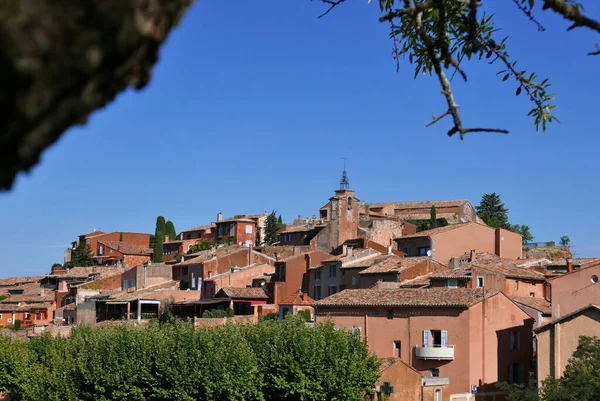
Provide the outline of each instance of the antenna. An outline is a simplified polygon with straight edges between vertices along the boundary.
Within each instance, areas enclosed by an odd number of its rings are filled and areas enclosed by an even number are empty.
[[[346,161],[349,159],[346,157],[341,158],[344,160],[344,168],[342,177],[340,183],[340,189],[345,190],[349,189],[349,181],[347,176],[346,167]]]

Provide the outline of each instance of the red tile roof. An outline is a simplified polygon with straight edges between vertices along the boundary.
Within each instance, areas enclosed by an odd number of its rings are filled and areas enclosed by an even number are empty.
[[[542,298],[532,297],[509,297],[514,302],[526,306],[539,311],[544,314],[551,315],[552,313],[551,303]]]
[[[534,332],[538,333],[547,329],[553,326],[557,323],[573,318],[587,311],[588,310],[592,310],[600,312],[600,306],[591,304],[580,309],[563,316],[552,321],[537,328],[533,329]]]
[[[264,290],[259,287],[224,287],[218,292],[222,292],[228,297],[234,299],[267,299],[268,297]]]
[[[46,289],[43,296],[39,293],[33,294],[25,294],[11,295],[7,298],[1,301],[0,303],[4,304],[7,303],[16,304],[20,302],[31,303],[35,303],[50,302],[54,301],[55,297],[55,292],[51,290]]]
[[[385,289],[381,290],[369,289],[348,289],[337,293],[315,303],[317,307],[321,306],[334,307],[354,307],[377,306],[404,307],[469,307],[481,301],[483,296],[483,289],[479,288],[475,289],[467,288],[433,288],[423,289],[402,288],[398,289]],[[490,297],[497,294],[498,290],[486,290],[486,297]]]
[[[316,302],[312,298],[307,295],[309,294],[299,291],[298,292],[291,294],[278,303],[281,305],[296,305],[307,306],[311,306]]]
[[[212,224],[200,226],[194,227],[184,231],[181,232],[183,233],[199,231],[202,231],[216,227],[215,223],[210,223]]]
[[[97,242],[104,245],[107,247],[117,251],[125,255],[140,255],[147,256],[151,254],[151,250],[148,248],[140,248],[132,244],[126,242],[116,241],[111,241],[101,240]],[[111,255],[101,255],[104,257],[108,257]]]
[[[433,236],[457,229],[470,224],[477,224],[488,227],[482,224],[473,222],[456,224],[439,227],[432,229],[424,231],[419,232],[415,234],[405,235],[401,237],[397,238],[397,240],[400,240],[408,238],[416,238]]]
[[[179,288],[179,281],[170,280],[165,282],[142,289],[137,290],[132,292],[126,291],[118,291],[111,295],[109,301],[119,301],[128,302],[133,300],[137,300],[141,299],[146,300],[159,300],[163,298],[159,296],[161,291],[178,290]]]
[[[395,255],[387,255],[380,259],[372,266],[358,273],[361,274],[376,274],[381,273],[396,272],[411,267],[428,260],[429,259],[427,256],[421,257],[409,257],[401,258]]]

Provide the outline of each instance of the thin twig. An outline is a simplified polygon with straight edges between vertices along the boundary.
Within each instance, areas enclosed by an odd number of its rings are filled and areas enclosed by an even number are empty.
[[[346,0],[323,0],[321,1],[325,4],[329,4],[330,5],[329,9],[322,14],[317,17],[320,18],[321,18],[328,14],[331,10],[337,6],[345,1]]]
[[[530,21],[537,25],[538,31],[544,31],[546,30],[536,18],[532,15],[531,10],[522,5],[519,1],[520,0],[513,0],[513,1],[518,8],[528,17]]]
[[[399,72],[400,66],[400,61],[399,63],[400,57],[398,43],[398,41],[394,30],[394,26],[393,21],[390,21],[391,29],[393,44],[393,54],[396,61],[397,67],[397,72]]]

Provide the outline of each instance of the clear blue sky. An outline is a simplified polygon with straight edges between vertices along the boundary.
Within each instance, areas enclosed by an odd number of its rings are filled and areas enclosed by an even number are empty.
[[[495,126],[510,129],[510,135],[471,133],[464,141],[446,136],[450,121],[425,129],[432,115],[446,111],[435,77],[414,78],[406,59],[396,73],[386,26],[378,23],[377,1],[350,0],[323,19],[316,18],[325,8],[320,2],[305,0],[240,0],[232,2],[205,0],[195,4],[163,48],[150,85],[140,92],[128,91],[104,109],[93,114],[86,126],[74,128],[42,156],[42,163],[29,174],[20,176],[12,192],[0,194],[0,253],[0,277],[47,273],[52,263],[62,261],[64,249],[80,234],[94,230],[153,232],[157,214],[173,221],[178,231],[213,221],[218,211],[227,216],[277,209],[288,222],[295,216],[316,214],[338,186],[344,156],[348,156],[348,177],[357,197],[368,202],[468,198],[475,206],[484,192],[499,192],[510,211],[510,222],[529,224],[537,241],[558,240],[561,235],[570,235],[577,257],[600,255],[596,207],[599,200],[598,161],[600,115],[598,70],[600,59],[587,56],[598,36],[583,30],[566,33],[567,23],[546,11],[537,13],[549,30],[541,34],[508,2],[484,2],[488,10],[497,13],[500,35],[511,33],[510,52],[523,68],[551,78],[559,107],[555,110],[562,123],[539,135],[526,115],[531,106],[525,97],[514,97],[516,87],[495,77],[496,67],[475,61],[465,66],[470,81],[466,85],[455,80],[456,95],[466,126]],[[600,17],[600,5],[586,1],[588,14]]]

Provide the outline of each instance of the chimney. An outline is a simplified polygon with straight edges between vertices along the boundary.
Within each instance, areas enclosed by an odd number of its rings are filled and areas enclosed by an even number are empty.
[[[387,252],[388,256],[390,254],[392,254],[392,247],[393,246],[389,245],[387,247]]]
[[[569,273],[573,271],[573,262],[572,258],[568,258],[566,259],[567,273]]]
[[[557,303],[554,307],[554,313],[552,317],[555,320],[561,317],[560,314],[560,305]]]
[[[219,222],[222,220],[222,214],[220,211],[217,215],[217,217],[216,221]]]
[[[164,242],[169,242],[170,239],[168,235],[165,235],[164,240]]]
[[[347,255],[348,251],[348,246],[346,244],[342,244],[342,253],[343,255]]]
[[[349,246],[346,246],[346,253],[345,251],[346,256],[352,256],[353,248]]]

